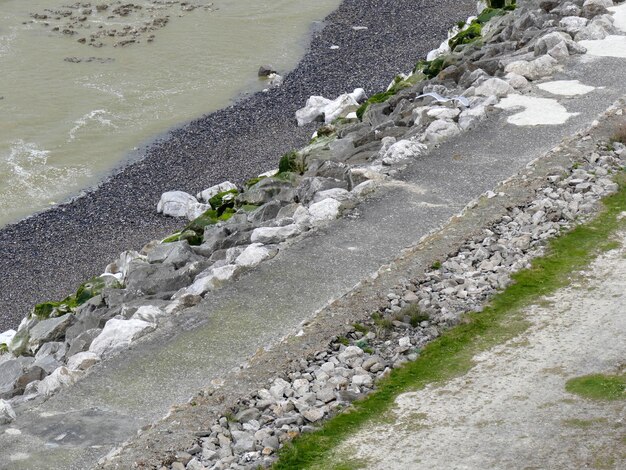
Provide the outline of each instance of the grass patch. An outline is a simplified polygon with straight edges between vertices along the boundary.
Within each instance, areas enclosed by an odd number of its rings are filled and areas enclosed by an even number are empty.
[[[588,420],[573,418],[575,419],[567,419],[562,421],[564,425],[570,427],[581,428],[583,429],[591,427],[595,425],[600,425],[598,424],[606,425],[606,419],[602,418]]]
[[[626,374],[617,375],[594,374],[575,378],[567,380],[565,388],[568,392],[576,394],[585,398],[596,400],[619,400],[626,399]]]
[[[389,376],[379,382],[376,391],[362,400],[354,402],[348,412],[340,414],[326,422],[318,431],[303,436],[286,445],[279,453],[279,459],[273,466],[274,470],[312,468],[322,462],[328,464],[331,453],[341,442],[370,420],[379,419],[393,404],[396,397],[403,392],[421,389],[429,384],[443,382],[466,373],[473,365],[472,357],[479,352],[517,336],[529,326],[518,310],[567,285],[572,274],[586,267],[599,252],[599,245],[624,224],[617,219],[618,214],[626,209],[626,190],[623,172],[617,180],[620,186],[618,193],[604,200],[604,209],[595,219],[568,232],[550,242],[545,256],[534,260],[531,267],[513,275],[514,283],[496,295],[482,313],[473,313],[466,315],[460,325],[445,332],[422,350],[418,359],[392,371]]]

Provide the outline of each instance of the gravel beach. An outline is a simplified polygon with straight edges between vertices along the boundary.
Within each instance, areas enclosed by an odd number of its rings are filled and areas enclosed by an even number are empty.
[[[53,208],[0,230],[0,331],[17,326],[21,318],[38,302],[63,298],[85,280],[101,273],[106,265],[125,249],[139,249],[148,241],[162,237],[182,227],[184,220],[163,217],[156,213],[156,205],[162,192],[177,189],[193,193],[225,180],[239,182],[275,167],[281,154],[306,144],[317,125],[297,127],[294,114],[313,93],[331,98],[361,86],[369,93],[382,90],[397,72],[410,70],[429,50],[438,46],[451,25],[475,13],[475,2],[466,0],[444,0],[439,2],[387,0],[347,0],[326,19],[325,27],[313,34],[309,50],[296,69],[287,75],[282,87],[241,99],[234,105],[201,118],[173,131],[147,148],[143,158],[111,176],[96,189],[70,203]],[[366,30],[354,30],[352,26],[367,26]],[[336,44],[340,49],[329,49]]]

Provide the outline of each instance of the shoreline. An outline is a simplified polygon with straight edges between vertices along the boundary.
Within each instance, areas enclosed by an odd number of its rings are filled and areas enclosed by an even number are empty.
[[[0,330],[16,326],[20,319],[38,302],[63,297],[85,279],[101,273],[105,265],[126,249],[137,249],[150,240],[161,237],[180,227],[180,220],[159,216],[156,212],[156,204],[162,192],[173,189],[185,190],[192,193],[225,180],[241,181],[275,166],[281,154],[307,142],[316,125],[296,127],[294,112],[313,94],[334,97],[343,92],[361,86],[370,94],[386,86],[390,76],[409,69],[444,37],[451,22],[468,17],[475,7],[473,2],[445,2],[435,7],[409,6],[393,0],[386,2],[346,0],[324,20],[323,30],[312,28],[309,48],[297,67],[287,75],[282,87],[241,98],[232,105],[185,124],[154,140],[141,159],[127,165],[92,189],[84,189],[80,197],[0,229],[0,270],[4,273],[0,289]],[[440,14],[449,10],[452,5],[458,18]],[[354,31],[351,26],[367,26],[368,30]],[[336,51],[329,48],[334,44],[341,46]]]

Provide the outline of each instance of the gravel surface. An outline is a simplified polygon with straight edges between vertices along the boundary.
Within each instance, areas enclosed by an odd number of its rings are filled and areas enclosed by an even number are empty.
[[[362,86],[369,94],[383,89],[398,71],[407,71],[432,48],[437,47],[451,25],[475,12],[475,2],[466,0],[443,0],[438,2],[387,0],[347,0],[327,18],[325,27],[313,34],[309,51],[295,70],[286,76],[284,84],[279,88],[242,99],[232,106],[201,118],[173,131],[146,149],[144,158],[110,177],[94,190],[68,204],[59,206],[0,230],[0,331],[16,326],[35,303],[64,297],[86,279],[98,274],[124,249],[138,249],[150,240],[162,237],[180,227],[184,221],[158,216],[155,208],[162,191],[178,189],[193,193],[225,180],[239,182],[274,167],[282,153],[306,144],[316,125],[297,128],[294,113],[312,93],[331,97]],[[367,26],[367,30],[353,30],[351,26]],[[331,50],[330,45],[338,45],[339,49]]]
[[[526,332],[474,357],[475,366],[468,373],[444,383],[430,385],[421,390],[400,395],[384,423],[365,427],[343,443],[335,453],[339,460],[362,463],[358,468],[389,470],[446,468],[451,469],[578,469],[589,468],[626,469],[626,455],[624,445],[624,401],[591,400],[566,391],[567,380],[593,374],[623,374],[626,349],[626,317],[623,312],[626,272],[624,233],[618,239],[622,246],[601,256],[584,272],[580,280],[546,298],[543,304],[527,307],[522,313],[531,326]],[[325,462],[331,468],[338,468],[332,458]]]

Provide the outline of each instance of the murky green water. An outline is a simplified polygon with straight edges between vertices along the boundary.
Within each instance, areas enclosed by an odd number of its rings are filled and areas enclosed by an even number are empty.
[[[267,85],[255,76],[260,64],[270,63],[283,73],[294,67],[304,51],[311,22],[323,19],[341,0],[195,0],[187,1],[135,0],[131,3],[101,0],[74,4],[60,0],[0,0],[0,226],[57,203],[90,184],[120,161],[130,150],[174,125],[227,105],[232,97],[243,91],[255,91]]]

